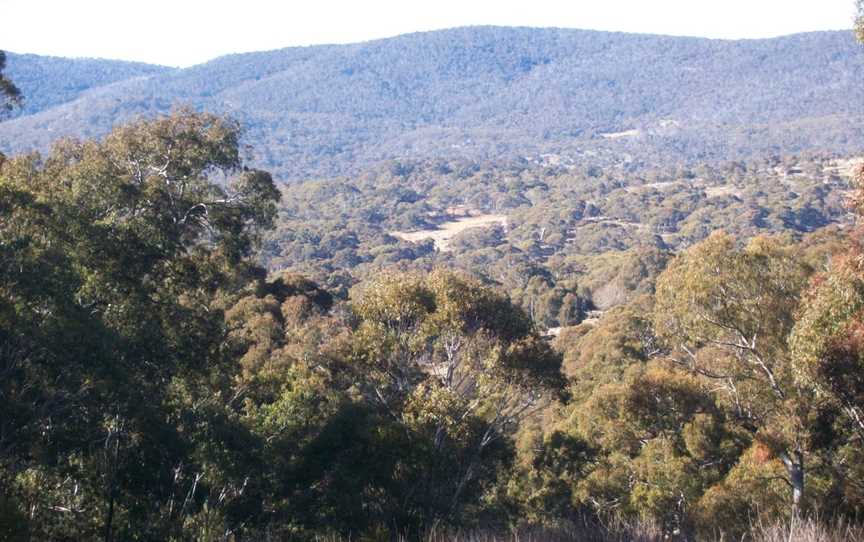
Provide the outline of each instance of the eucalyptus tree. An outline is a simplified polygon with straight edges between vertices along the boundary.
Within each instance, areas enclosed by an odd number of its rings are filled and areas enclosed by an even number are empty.
[[[353,305],[358,322],[354,336],[351,363],[360,376],[361,390],[367,400],[405,427],[411,440],[429,449],[437,466],[435,479],[424,482],[435,497],[427,514],[436,519],[453,519],[466,499],[476,501],[482,488],[494,478],[496,446],[505,446],[519,423],[554,398],[564,383],[560,370],[561,358],[534,329],[527,315],[500,294],[472,280],[441,270],[425,275],[386,274],[365,287]]]
[[[0,252],[0,333],[3,337],[1,397],[12,415],[3,417],[0,457],[4,467],[4,485],[29,512],[31,525],[45,536],[103,537],[166,536],[164,529],[178,528],[192,511],[200,509],[207,480],[202,463],[214,462],[219,437],[211,433],[206,447],[183,425],[196,423],[202,399],[214,393],[207,381],[226,364],[219,347],[224,334],[222,313],[214,304],[220,292],[246,283],[254,267],[248,261],[260,230],[271,225],[279,195],[268,173],[244,168],[239,157],[239,126],[231,120],[184,110],[167,117],[118,127],[101,142],[62,140],[45,158],[35,154],[8,159],[0,170]],[[222,492],[237,493],[240,485],[223,479]]]
[[[765,447],[783,463],[792,492],[792,504],[797,508],[801,503],[805,487],[806,458],[809,444],[809,421],[814,405],[812,387],[801,386],[795,378],[786,342],[795,322],[795,313],[810,270],[787,248],[775,239],[756,238],[743,248],[738,248],[734,239],[721,231],[676,257],[656,282],[655,330],[671,350],[668,358],[696,375],[713,383],[733,421],[751,433],[756,442]]]

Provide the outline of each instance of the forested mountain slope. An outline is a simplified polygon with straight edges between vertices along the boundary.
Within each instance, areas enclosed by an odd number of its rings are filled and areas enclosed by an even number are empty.
[[[60,135],[98,136],[129,117],[159,113],[181,104],[237,116],[246,126],[246,142],[256,149],[253,163],[267,167],[283,179],[349,173],[388,158],[454,156],[478,159],[526,156],[542,161],[603,165],[624,159],[635,164],[739,158],[766,153],[827,149],[838,152],[858,151],[863,143],[864,53],[848,32],[818,32],[765,40],[730,41],[555,29],[475,27],[415,34],[353,45],[308,47],[228,56],[182,70],[124,65],[126,80],[86,90],[70,102],[70,89],[29,84],[36,79],[15,55],[10,58],[10,75],[19,82],[32,107],[59,105],[0,124],[0,150],[6,153],[44,147]],[[106,82],[115,74],[109,70],[94,79]]]
[[[137,77],[153,75],[171,70],[171,68],[141,63],[99,59],[74,59],[28,54],[7,53],[8,72],[26,98],[21,109],[14,112],[18,116],[31,115],[52,107],[75,100],[88,90]]]

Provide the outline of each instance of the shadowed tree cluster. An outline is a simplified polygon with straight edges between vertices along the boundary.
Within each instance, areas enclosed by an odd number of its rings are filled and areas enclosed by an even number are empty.
[[[6,67],[6,56],[4,52],[0,50],[0,114],[5,113],[11,110],[13,106],[20,105],[23,100],[20,90],[15,85],[8,77],[3,74]]]

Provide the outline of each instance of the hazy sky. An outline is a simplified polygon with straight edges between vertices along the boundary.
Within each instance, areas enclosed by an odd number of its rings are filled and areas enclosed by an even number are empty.
[[[762,38],[804,31],[851,28],[855,0],[450,0],[231,0],[0,0],[0,49],[50,55],[125,59],[179,66],[195,64],[224,54],[323,43],[347,43],[391,36],[409,32],[479,24],[519,26],[579,28],[722,38]]]

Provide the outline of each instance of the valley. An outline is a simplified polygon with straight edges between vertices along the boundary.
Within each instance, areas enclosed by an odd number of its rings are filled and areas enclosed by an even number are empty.
[[[0,540],[284,541],[645,542],[857,542],[864,539],[864,278],[864,4],[858,1],[858,31],[820,31],[762,39],[711,39],[553,28],[471,26],[340,45],[316,45],[228,55],[185,68],[96,59],[0,54]]]

